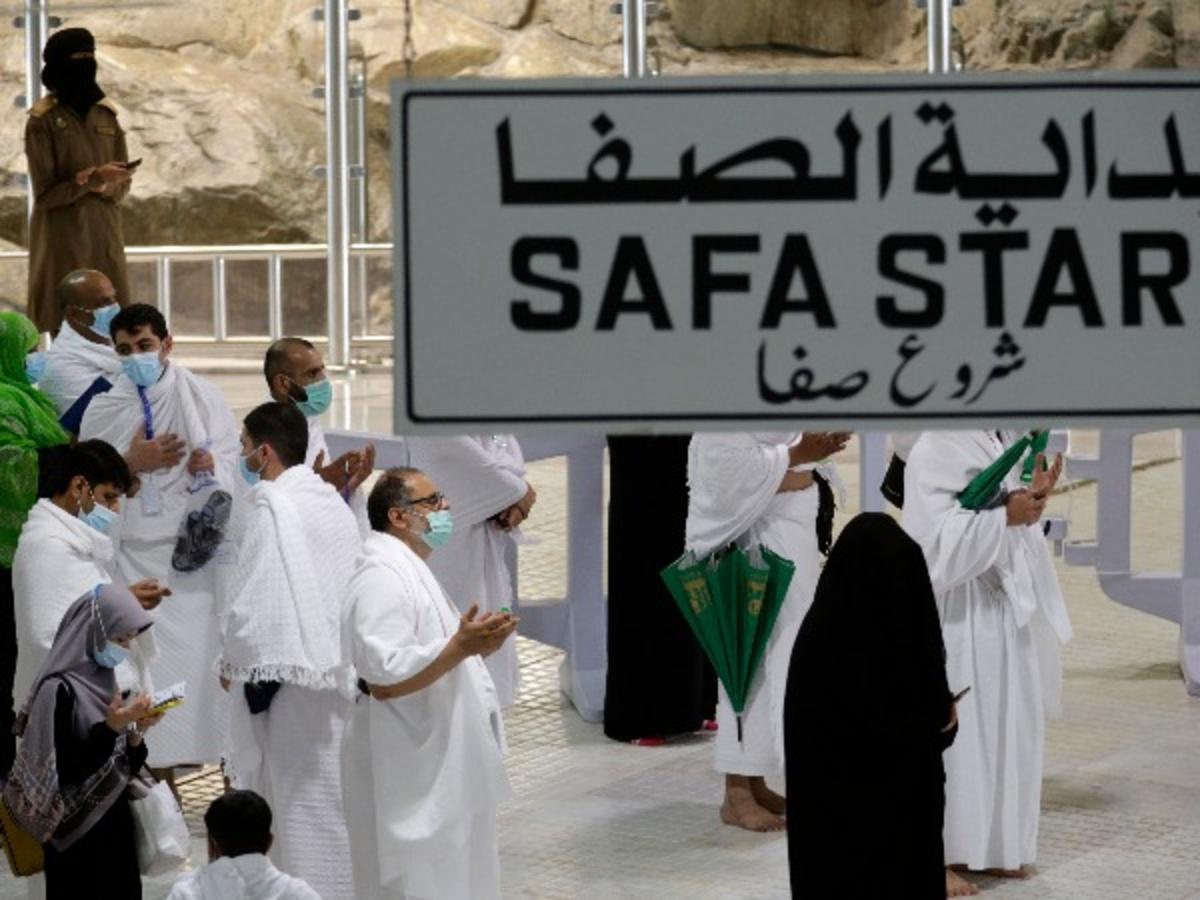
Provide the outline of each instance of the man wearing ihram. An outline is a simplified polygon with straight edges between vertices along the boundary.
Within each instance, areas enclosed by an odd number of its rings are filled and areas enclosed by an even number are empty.
[[[476,603],[460,617],[425,561],[451,535],[454,525],[445,497],[423,472],[409,467],[386,471],[371,492],[367,506],[373,532],[366,540],[343,614],[343,651],[358,672],[360,694],[347,731],[343,755],[344,804],[349,822],[356,897],[365,900],[401,900],[405,898],[446,898],[450,900],[489,900],[500,897],[500,871],[496,827],[496,809],[511,793],[503,761],[505,746],[500,702],[483,660],[498,651],[512,636],[518,620],[508,612],[480,614]]]
[[[129,585],[150,578],[171,589],[172,597],[157,610],[151,641],[155,654],[149,664],[150,676],[161,686],[185,680],[188,690],[187,701],[163,720],[150,751],[150,764],[159,769],[221,760],[225,698],[212,677],[211,666],[218,649],[214,575],[219,561],[213,556],[184,558],[179,554],[181,538],[186,548],[191,531],[189,519],[201,511],[188,509],[196,500],[228,498],[237,465],[237,426],[229,406],[216,387],[172,361],[173,342],[162,314],[152,306],[132,303],[111,319],[110,330],[123,371],[110,391],[97,395],[90,403],[80,425],[80,440],[101,439],[125,454],[138,440],[172,433],[186,444],[186,457],[169,466],[142,473],[137,499],[123,505],[119,525],[120,541],[116,560],[117,580]]]
[[[240,475],[252,488],[242,498],[249,508],[229,590],[221,611],[222,650],[218,665],[225,686],[232,691],[227,774],[235,787],[263,794],[275,812],[278,841],[271,855],[282,871],[304,880],[326,900],[352,900],[356,895],[352,888],[345,820],[340,809],[339,759],[343,730],[354,692],[353,674],[340,649],[340,611],[361,545],[357,521],[340,495],[305,463],[309,426],[295,405],[273,402],[261,405],[244,418]]]
[[[1058,712],[1061,699],[1061,645],[1072,636],[1066,609],[1040,523],[1049,494],[1062,471],[1061,457],[1049,468],[1037,454],[1028,488],[1023,486],[1018,463],[990,498],[970,509],[964,504],[965,488],[1022,436],[1012,431],[966,432],[924,432],[913,447],[905,471],[903,526],[923,548],[938,603],[947,657],[947,676],[951,690],[973,689],[958,706],[958,738],[945,755],[946,779],[945,850],[948,896],[972,895],[978,890],[954,869],[963,867],[1005,877],[1026,878],[1036,857],[1044,749],[1044,716]]]

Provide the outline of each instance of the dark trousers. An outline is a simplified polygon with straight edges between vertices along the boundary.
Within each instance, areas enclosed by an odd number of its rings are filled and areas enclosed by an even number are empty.
[[[78,841],[65,851],[58,851],[49,845],[44,845],[46,890],[46,900],[140,900],[142,893],[141,877],[137,859],[132,812],[127,798],[123,796]]]

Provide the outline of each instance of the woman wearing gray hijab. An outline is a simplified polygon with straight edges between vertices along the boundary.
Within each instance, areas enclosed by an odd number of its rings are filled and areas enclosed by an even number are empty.
[[[137,900],[142,894],[127,787],[133,774],[143,766],[148,753],[142,735],[162,717],[151,713],[151,698],[144,694],[123,702],[113,669],[127,657],[131,640],[151,626],[153,619],[127,589],[111,584],[99,586],[75,602],[64,616],[47,660],[17,721],[16,731],[22,740],[3,798],[20,825],[43,843],[47,900],[73,898]]]

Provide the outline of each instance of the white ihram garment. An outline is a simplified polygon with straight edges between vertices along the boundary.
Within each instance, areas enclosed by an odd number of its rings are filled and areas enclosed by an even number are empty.
[[[903,526],[923,548],[939,607],[947,656],[947,674],[951,689],[973,688],[958,706],[958,734],[945,756],[946,776],[945,851],[947,864],[964,864],[973,869],[1015,869],[1035,862],[1044,754],[1044,715],[1058,713],[1061,696],[1061,644],[1071,637],[1071,626],[1040,525],[1007,527],[1004,507],[972,512],[959,506],[957,495],[1020,436],[1012,432],[924,432],[907,459]],[[1020,488],[1019,465],[1007,478],[1008,490]]]
[[[97,378],[104,377],[114,385],[122,370],[120,359],[110,343],[101,344],[90,341],[78,333],[73,326],[64,321],[59,333],[45,356],[45,366],[37,387],[52,399],[61,416],[93,385]]]
[[[111,582],[110,566],[115,553],[109,538],[60,508],[48,499],[42,498],[33,507],[22,529],[12,567],[15,624],[18,654],[13,692],[13,709],[20,710],[29,698],[29,692],[48,655],[64,614],[73,603],[98,585]]]
[[[452,538],[430,557],[429,564],[448,596],[462,613],[477,602],[481,613],[515,608],[515,589],[508,559],[515,549],[514,536],[503,531],[489,519],[523,499],[528,488],[523,456],[517,439],[511,435],[474,435],[466,436],[409,438],[410,464],[424,472],[449,501],[454,522]],[[519,685],[516,642],[511,640],[485,661],[504,708],[513,705]]]
[[[495,825],[496,809],[511,793],[503,762],[505,743],[499,702],[488,672],[478,657],[470,657],[424,690],[385,702],[360,696],[346,733],[343,775],[357,898],[361,900],[398,900],[402,898],[437,898],[441,900],[489,900],[500,897],[499,864]],[[361,677],[371,684],[388,685],[413,678],[437,658],[459,626],[459,617],[429,567],[397,538],[377,532],[364,541],[362,561],[353,580],[343,622],[344,647]]]
[[[306,884],[277,870],[266,856],[259,854],[246,854],[235,857],[221,857],[175,883],[167,900],[321,900],[318,894]]]
[[[813,599],[820,563],[815,526],[820,497],[815,486],[801,491],[778,493],[788,467],[788,448],[802,437],[795,433],[760,433],[752,434],[696,434],[689,445],[689,506],[685,547],[700,558],[734,542],[740,546],[761,545],[795,564],[795,573],[769,639],[763,661],[753,679],[741,719],[741,738],[739,742],[737,718],[722,684],[718,687],[716,756],[715,767],[721,773],[751,776],[775,775],[783,772],[783,703],[792,646]]]
[[[222,605],[220,674],[232,681],[227,773],[235,787],[259,791],[273,808],[276,841],[270,855],[281,870],[307,881],[325,900],[353,899],[345,819],[342,813],[339,757],[355,677],[340,650],[340,612],[361,546],[356,521],[338,493],[305,465],[296,465],[272,481],[259,483],[247,496],[251,507],[231,584],[234,592]],[[252,716],[245,698],[244,684],[263,680],[283,683],[266,711]]]
[[[114,527],[119,531],[115,580],[128,584],[150,577],[173,590],[154,612],[155,626],[151,631],[149,674],[159,688],[184,680],[187,685],[187,699],[156,726],[153,741],[148,742],[150,766],[162,768],[191,763],[217,763],[221,757],[227,698],[212,675],[212,664],[218,653],[218,628],[214,597],[217,570],[223,563],[223,551],[197,572],[179,573],[172,568],[171,559],[180,525],[186,513],[193,477],[187,473],[187,459],[193,450],[207,444],[216,464],[215,478],[226,491],[232,487],[239,453],[239,429],[227,404],[215,386],[170,362],[159,381],[145,392],[151,406],[154,434],[175,433],[186,443],[184,458],[174,467],[143,475],[140,496],[123,501],[120,520]],[[135,385],[124,374],[117,379],[112,390],[92,399],[81,423],[80,440],[103,439],[123,454],[144,424],[143,408]],[[154,515],[144,511],[148,491],[159,493],[162,510]]]

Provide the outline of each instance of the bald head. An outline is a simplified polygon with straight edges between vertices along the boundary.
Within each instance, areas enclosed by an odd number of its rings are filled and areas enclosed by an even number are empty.
[[[60,281],[56,291],[61,314],[65,317],[70,307],[76,307],[89,312],[117,302],[115,289],[109,278],[98,270],[82,269],[71,272]]]
[[[56,294],[63,322],[88,341],[99,344],[111,344],[108,326],[117,310],[117,300],[115,288],[109,278],[98,270],[82,269],[71,272],[56,285]],[[105,312],[96,312],[106,307],[112,307]]]
[[[304,389],[313,383],[323,380],[326,376],[323,357],[311,342],[299,337],[285,337],[276,341],[268,348],[264,363],[264,373],[272,398],[280,402],[302,400],[306,395]]]

